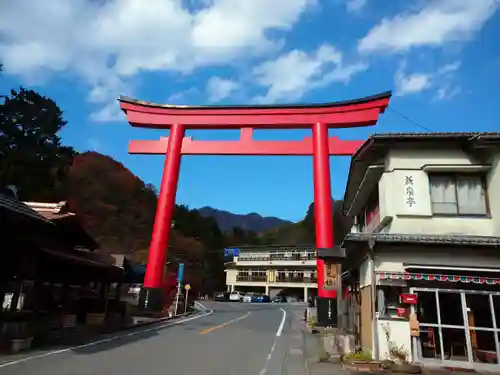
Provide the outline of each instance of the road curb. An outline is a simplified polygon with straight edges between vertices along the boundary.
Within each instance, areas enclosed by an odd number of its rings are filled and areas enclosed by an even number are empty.
[[[301,313],[291,313],[288,319],[289,326],[287,336],[287,347],[285,357],[284,374],[289,375],[310,375],[307,359],[307,353],[303,333],[303,329],[301,320],[302,318]]]
[[[311,374],[309,366],[309,360],[310,354],[308,346],[306,340],[307,340],[306,335],[306,331],[302,326],[301,328],[302,341],[303,355],[304,365],[305,369],[305,373],[306,375],[310,375]]]
[[[140,328],[156,324],[189,316],[199,312],[189,312],[169,317],[158,318],[140,322],[135,324],[124,326],[117,329],[104,329],[99,332],[101,333],[116,333],[124,331],[131,330],[136,328]]]

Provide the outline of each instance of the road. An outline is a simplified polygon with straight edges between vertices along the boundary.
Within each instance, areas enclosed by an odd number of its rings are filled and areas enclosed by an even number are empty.
[[[100,341],[77,347],[29,355],[0,365],[0,375],[92,375],[96,374],[117,375],[199,375],[275,375],[284,373],[302,375],[301,362],[296,354],[300,353],[300,335],[292,328],[304,307],[273,304],[247,304],[228,302],[207,302],[203,305],[212,311],[191,316],[183,321],[175,321],[130,332],[124,332]],[[292,362],[290,355],[295,358],[296,366],[291,370],[285,370]]]

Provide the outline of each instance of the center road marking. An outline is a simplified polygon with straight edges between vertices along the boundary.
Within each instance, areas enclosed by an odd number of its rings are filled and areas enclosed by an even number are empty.
[[[245,318],[249,316],[251,312],[247,312],[246,314],[240,317],[226,322],[216,326],[211,327],[200,332],[199,334],[202,335],[224,327],[232,323],[236,322]]]

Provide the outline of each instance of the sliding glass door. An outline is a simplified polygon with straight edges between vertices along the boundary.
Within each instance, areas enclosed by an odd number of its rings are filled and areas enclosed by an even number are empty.
[[[412,312],[416,313],[420,324],[420,334],[418,338],[414,338],[414,351],[421,361],[448,361],[456,363],[478,363],[498,366],[500,355],[499,349],[500,331],[500,292],[491,292],[445,289],[412,288],[412,293],[418,294],[418,304],[412,307]]]

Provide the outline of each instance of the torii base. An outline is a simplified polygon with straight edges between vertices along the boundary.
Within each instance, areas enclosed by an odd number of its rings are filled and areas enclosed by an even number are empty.
[[[316,326],[321,327],[338,327],[338,303],[337,298],[331,298],[317,297],[316,299],[317,319]]]
[[[163,288],[150,288],[142,287],[140,291],[139,298],[138,309],[140,312],[151,313],[156,313],[162,311],[163,307],[164,299],[164,292]]]

